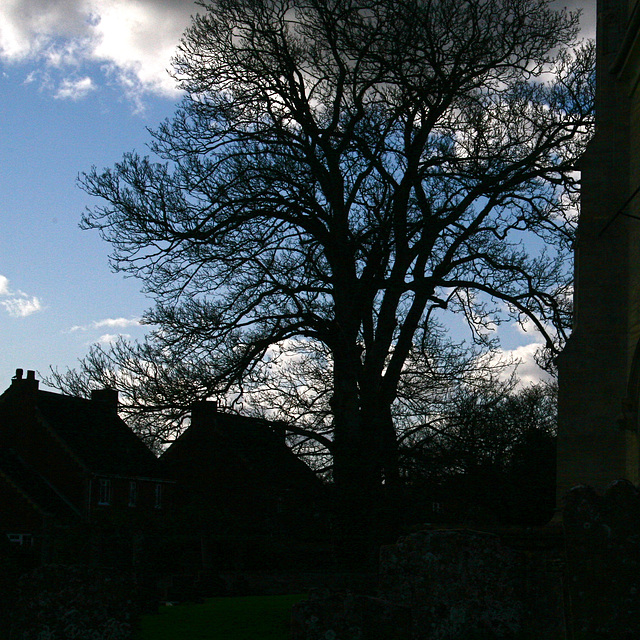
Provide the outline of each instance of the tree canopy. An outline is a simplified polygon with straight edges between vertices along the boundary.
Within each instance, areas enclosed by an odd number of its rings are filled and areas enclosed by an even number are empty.
[[[446,360],[446,339],[438,328],[450,313],[464,319],[478,341],[486,341],[488,328],[507,319],[533,322],[552,352],[561,344],[570,321],[571,276],[568,259],[574,230],[578,181],[575,166],[589,138],[593,120],[593,46],[577,44],[578,14],[553,9],[549,0],[219,0],[204,3],[184,36],[173,69],[185,96],[174,117],[151,132],[153,158],[130,152],[111,169],[90,171],[79,180],[86,191],[105,202],[84,216],[84,227],[98,230],[113,247],[112,267],[141,279],[155,303],[145,320],[155,328],[145,345],[121,345],[103,356],[102,367],[118,367],[137,378],[128,388],[134,404],[165,408],[237,388],[261,370],[278,344],[321,344],[322,363],[331,375],[326,393],[332,432],[320,436],[331,454],[334,478],[339,487],[374,487],[398,477],[398,445],[391,412],[404,380],[417,377],[417,364],[433,362],[435,346]]]
[[[448,522],[500,521],[504,524],[547,524],[555,510],[556,477],[557,385],[553,383],[539,383],[522,387],[514,386],[513,381],[498,383],[489,381],[484,384],[471,386],[463,384],[456,389],[438,414],[422,425],[415,425],[400,442],[401,468],[408,486],[406,511],[411,514],[426,500],[440,502],[448,511],[444,516]],[[424,505],[421,520],[426,519]]]

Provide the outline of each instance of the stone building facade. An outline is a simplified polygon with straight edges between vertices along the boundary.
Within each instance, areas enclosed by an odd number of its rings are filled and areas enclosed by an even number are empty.
[[[583,183],[582,202],[575,256],[575,316],[572,336],[558,360],[559,379],[558,492],[559,501],[573,485],[586,484],[601,489],[621,477],[637,484],[639,480],[638,435],[640,414],[640,19],[640,0],[598,0],[596,87],[596,133],[580,165]]]

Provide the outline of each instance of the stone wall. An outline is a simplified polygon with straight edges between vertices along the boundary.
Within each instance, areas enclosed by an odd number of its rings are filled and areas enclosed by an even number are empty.
[[[549,569],[540,550],[530,556],[523,548],[515,549],[503,543],[500,536],[486,532],[444,529],[416,532],[381,550],[378,597],[341,593],[319,592],[294,608],[292,627],[293,640],[453,640],[492,640],[515,638],[543,638],[547,640],[563,640],[565,636],[562,581],[558,571]]]
[[[567,563],[566,567],[568,590],[567,607],[576,638],[630,640],[640,638],[640,491],[627,480],[619,480],[608,487],[602,494],[589,487],[576,487],[566,495],[564,511]]]
[[[571,337],[557,360],[559,380],[557,502],[576,484],[587,484],[601,490],[621,476],[637,483],[638,473],[637,444],[637,420],[627,423],[628,389],[640,323],[640,260],[636,250],[640,243],[640,223],[623,214],[638,214],[638,199],[625,208],[625,203],[638,183],[635,176],[630,183],[632,160],[639,152],[631,146],[631,132],[637,129],[639,122],[631,120],[630,84],[610,71],[624,38],[631,3],[627,0],[598,0],[598,24],[596,74],[596,133],[580,162],[581,180],[581,207],[575,246],[574,324]]]
[[[614,482],[602,493],[584,485],[571,489],[564,498],[563,524],[534,529],[518,528],[479,532],[462,529],[438,529],[418,531],[381,550],[377,598],[345,592],[320,591],[294,608],[292,640],[500,640],[637,640],[640,636],[640,490],[625,479]]]

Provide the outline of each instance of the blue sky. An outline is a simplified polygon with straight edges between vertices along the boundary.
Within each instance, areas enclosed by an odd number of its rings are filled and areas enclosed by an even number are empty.
[[[140,291],[140,282],[111,272],[108,265],[109,248],[95,232],[83,231],[77,226],[84,208],[98,204],[76,186],[77,175],[93,166],[111,166],[128,150],[144,151],[150,136],[145,127],[153,127],[172,114],[179,97],[166,71],[170,66],[170,58],[195,6],[190,0],[0,0],[0,391],[8,385],[16,368],[35,369],[45,375],[51,366],[63,370],[74,365],[94,342],[108,342],[121,333],[135,339],[145,335],[137,320],[150,302]],[[514,329],[505,331],[505,346],[525,358],[524,375],[536,376],[529,363],[537,336]],[[594,0],[587,0],[584,23],[588,34],[592,32]]]

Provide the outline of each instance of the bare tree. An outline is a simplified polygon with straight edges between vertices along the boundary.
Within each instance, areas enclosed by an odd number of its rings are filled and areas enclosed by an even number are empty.
[[[458,517],[464,519],[470,516],[488,518],[498,517],[507,523],[545,524],[553,514],[555,503],[555,437],[557,429],[557,385],[553,383],[540,383],[521,388],[516,387],[515,380],[488,381],[475,386],[463,385],[454,390],[439,414],[419,425],[415,425],[400,442],[401,466],[406,484],[413,488],[410,495],[440,495],[440,499],[457,503]]]
[[[440,413],[429,421],[415,426],[401,444],[403,472],[411,479],[422,478],[437,483],[454,476],[465,475],[475,481],[479,472],[489,468],[504,472],[521,452],[522,444],[536,434],[551,439],[555,437],[557,429],[557,385],[553,383],[538,383],[520,389],[516,385],[514,379],[499,381],[488,380],[476,386],[462,385],[455,389]]]
[[[84,227],[99,230],[113,248],[112,267],[140,278],[156,303],[145,319],[156,328],[144,345],[122,345],[101,355],[128,372],[112,382],[126,380],[135,402],[170,409],[194,395],[225,394],[251,380],[276,344],[316,342],[330,355],[330,432],[316,434],[331,453],[334,480],[349,504],[398,479],[398,445],[392,412],[406,368],[427,348],[433,320],[459,313],[482,341],[490,324],[507,318],[532,321],[554,351],[568,326],[569,255],[578,185],[574,165],[584,148],[592,125],[593,47],[576,45],[578,14],[552,10],[549,0],[219,0],[205,3],[183,38],[173,71],[187,95],[173,118],[152,132],[152,150],[159,162],[130,152],[113,169],[91,171],[80,178],[83,189],[106,202],[84,216]]]

